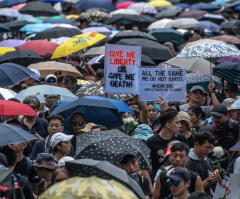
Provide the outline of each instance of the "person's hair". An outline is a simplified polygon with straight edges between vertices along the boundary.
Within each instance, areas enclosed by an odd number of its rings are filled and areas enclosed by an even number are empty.
[[[195,136],[195,143],[197,142],[201,145],[205,143],[207,141],[212,144],[214,143],[214,139],[212,135],[213,134],[208,133],[210,132],[202,131],[200,131],[196,133]]]
[[[204,121],[206,118],[206,113],[202,110],[201,106],[197,105],[198,104],[194,104],[192,105],[187,109],[190,110],[198,117],[201,115],[201,117]]]
[[[22,102],[24,104],[28,104],[29,105],[32,100],[36,105],[38,110],[39,110],[40,106],[40,102],[38,98],[37,97],[33,95],[28,95],[30,96],[25,97]]]
[[[193,192],[188,199],[211,199],[211,196],[206,193],[202,192]]]
[[[4,154],[6,156],[8,164],[8,167],[10,167],[14,166],[17,162],[17,157],[16,153],[13,149],[8,147],[9,146],[2,146],[4,147],[0,148],[0,153]]]
[[[169,102],[168,101],[168,106],[175,106],[178,112],[180,112],[180,110],[179,103]]]
[[[101,80],[104,76],[104,69],[98,68],[100,69],[97,69],[95,78],[99,80]]]
[[[55,183],[57,174],[62,171],[63,172],[69,175],[70,177],[68,170],[64,167],[66,166],[59,166],[55,167],[56,168],[52,171],[51,184],[51,185]]]
[[[21,101],[15,98],[9,98],[8,101],[13,101],[21,103]]]
[[[22,126],[20,122],[16,119],[11,120],[7,121],[7,124],[9,124],[17,126],[21,128],[22,128]]]
[[[76,54],[73,54],[69,56],[68,60],[80,62],[79,63],[81,62],[81,58]]]
[[[49,147],[47,151],[47,153],[51,153],[52,151],[53,150],[55,154],[57,151],[58,153],[59,148],[58,150],[57,146],[62,146],[62,141],[61,141],[55,146],[54,150],[51,145],[50,147]]]
[[[63,84],[67,85],[68,83],[75,84],[77,83],[77,78],[75,76],[69,75],[65,75],[67,76],[64,76],[63,80]]]
[[[170,42],[172,43],[174,48],[176,52],[179,52],[179,45],[177,41],[174,40]]]
[[[42,61],[45,62],[51,60],[52,54],[50,53],[48,53],[44,55]]]
[[[159,120],[159,122],[162,128],[166,125],[165,124],[169,122],[169,123],[173,123],[172,122],[177,115],[178,115],[178,112],[176,110],[172,109],[165,109],[167,110],[163,110],[160,115]]]
[[[188,31],[184,33],[183,36],[185,42],[189,40],[189,38],[193,37],[193,33],[190,31]]]
[[[101,125],[97,125],[95,126],[94,126],[90,129],[93,130],[99,128],[100,128],[100,131],[103,131],[108,130],[107,127]]]
[[[137,156],[135,156],[128,154],[130,155],[127,155],[121,160],[120,165],[128,164],[130,162],[135,163],[136,161],[139,162],[139,160]]]
[[[171,146],[170,151],[171,149],[171,153],[178,151],[185,151],[186,152],[186,156],[188,156],[189,152],[189,148],[185,143],[181,142],[176,142],[178,143],[175,143]]]
[[[128,103],[128,106],[135,105],[137,105],[139,108],[141,112],[141,106],[139,102],[135,101],[132,101]]]
[[[60,121],[63,126],[64,119],[61,115],[57,114],[55,115],[53,115],[47,118],[48,123],[50,123],[51,120],[55,119],[60,120]]]
[[[82,113],[78,112],[73,114],[72,114],[71,118],[72,120],[73,116],[77,115],[81,115],[84,119],[85,121],[85,117]]]

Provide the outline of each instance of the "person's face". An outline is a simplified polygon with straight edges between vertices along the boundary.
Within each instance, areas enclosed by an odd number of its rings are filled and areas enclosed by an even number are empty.
[[[187,156],[185,151],[174,151],[176,152],[172,152],[169,157],[172,163],[172,166],[175,167],[185,167],[185,165],[188,160],[189,156]]]
[[[25,79],[24,81],[27,86],[27,87],[32,86],[34,79],[32,78],[27,78],[29,79]]]
[[[178,186],[175,186],[174,184],[170,186],[171,191],[173,196],[176,197],[180,196],[181,195],[186,191],[187,191],[188,187],[190,183],[190,181],[188,182],[184,182],[184,180],[180,181],[180,182]]]
[[[27,144],[24,142],[19,143],[9,144],[9,148],[11,148],[16,152],[20,152],[24,150],[25,147],[26,149]]]
[[[133,111],[136,111],[140,113],[140,109],[138,105],[137,104],[133,104],[129,106]]]
[[[52,107],[53,103],[59,99],[59,97],[57,96],[48,96],[45,98],[46,104],[50,109]]]
[[[74,61],[71,59],[67,62],[73,66],[75,66],[75,67],[79,65],[79,62],[78,61]]]
[[[202,91],[198,90],[196,90],[189,94],[190,96],[190,102],[191,100],[197,103],[201,103],[203,100],[204,95]]]
[[[190,97],[188,93],[186,93],[186,102],[189,103],[190,101]]]
[[[222,115],[221,117],[218,117],[214,115],[212,115],[212,118],[213,122],[217,125],[215,126],[222,127],[226,121],[226,115]]]
[[[64,128],[64,127],[59,119],[53,119],[49,121],[47,128],[49,135],[51,136],[56,133],[59,132],[63,132]]]
[[[199,34],[196,32],[194,32],[193,37],[193,41],[196,41],[200,39],[201,38]]]
[[[184,132],[188,131],[188,125],[186,121],[182,120],[181,119],[180,124],[181,122],[180,133],[182,132]]]
[[[228,110],[229,117],[234,120],[235,120],[237,116],[238,110],[237,109],[235,110]]]
[[[148,119],[150,120],[154,120],[156,117],[158,113],[156,109],[155,109],[153,105],[149,104],[147,107],[148,115]]]
[[[56,175],[55,181],[58,182],[69,178],[70,176],[65,172],[60,170]]]
[[[38,112],[38,108],[35,102],[34,101],[30,101],[30,103],[28,105],[36,112]],[[28,117],[28,116],[27,115],[27,117]],[[35,116],[34,115],[34,117],[35,117]]]
[[[45,172],[44,168],[39,167],[35,167],[35,169],[39,177],[42,178],[44,177],[44,172]]]
[[[225,89],[224,91],[226,98],[231,98],[235,99],[237,95],[237,92],[233,91],[234,90]]]
[[[138,161],[134,159],[133,161],[130,161],[126,164],[122,164],[121,167],[122,165],[122,169],[124,169],[127,173],[129,175],[136,173],[139,171],[139,165]]]
[[[64,84],[64,87],[68,89],[69,91],[74,92],[75,89],[77,84],[75,83],[73,83],[69,82],[68,84]]]
[[[57,80],[55,78],[51,77],[52,78],[49,78],[46,82],[47,85],[57,86]]]
[[[69,155],[71,151],[71,141],[63,141],[60,143],[62,144],[57,146],[59,150],[60,150],[62,154],[67,155]]]
[[[74,115],[73,117],[72,115],[71,122],[71,126],[73,130],[73,132],[77,133],[81,133],[79,132],[84,128],[86,124],[85,120],[82,115]]]
[[[179,133],[181,126],[180,120],[179,116],[176,116],[171,123],[169,122],[166,124],[169,130],[170,131],[175,134],[178,133]]]
[[[210,153],[212,152],[214,147],[213,148],[213,144],[212,144],[207,141],[204,141],[206,142],[201,145],[197,142],[196,141],[194,148],[196,145],[198,156],[198,157],[203,159],[209,155],[209,153]]]
[[[196,114],[191,111],[193,110],[188,110],[188,113],[190,117],[192,124],[193,124],[199,121],[200,118],[199,117],[198,118]]]

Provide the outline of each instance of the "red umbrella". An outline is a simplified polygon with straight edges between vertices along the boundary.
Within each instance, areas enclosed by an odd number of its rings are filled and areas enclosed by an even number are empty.
[[[0,100],[0,115],[4,116],[17,115],[33,115],[38,116],[38,115],[29,105],[20,103],[19,102],[4,100]]]
[[[30,41],[25,43],[18,47],[18,49],[25,50],[29,49],[30,50],[34,51],[39,55],[44,55],[49,53],[52,54],[59,45],[55,43],[49,41],[43,40],[32,40],[34,41]]]

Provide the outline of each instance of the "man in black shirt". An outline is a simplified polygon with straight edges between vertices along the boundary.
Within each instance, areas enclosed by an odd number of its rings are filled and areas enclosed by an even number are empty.
[[[168,157],[164,157],[165,152],[166,153],[169,143],[170,143],[175,140],[188,144],[186,139],[184,135],[178,134],[181,126],[180,119],[176,110],[172,109],[167,109],[163,111],[162,111],[160,116],[159,119],[162,129],[159,133],[154,135],[148,139],[146,143],[149,148],[151,149],[151,153],[150,157],[152,164],[152,180],[156,174],[156,173],[161,166],[166,166],[171,165],[170,161],[169,161]]]

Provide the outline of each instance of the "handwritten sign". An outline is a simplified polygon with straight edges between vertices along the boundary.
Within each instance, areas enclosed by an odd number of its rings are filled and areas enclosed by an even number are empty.
[[[139,46],[112,45],[107,44],[105,46],[105,68],[104,72],[105,74],[104,93],[130,94],[138,94],[138,68],[141,64],[141,47]]]
[[[140,101],[156,101],[159,97],[160,94],[166,101],[173,101],[177,102],[186,100],[186,86],[185,73],[185,69],[181,68],[177,69],[169,68],[140,68],[139,71],[139,97]]]

